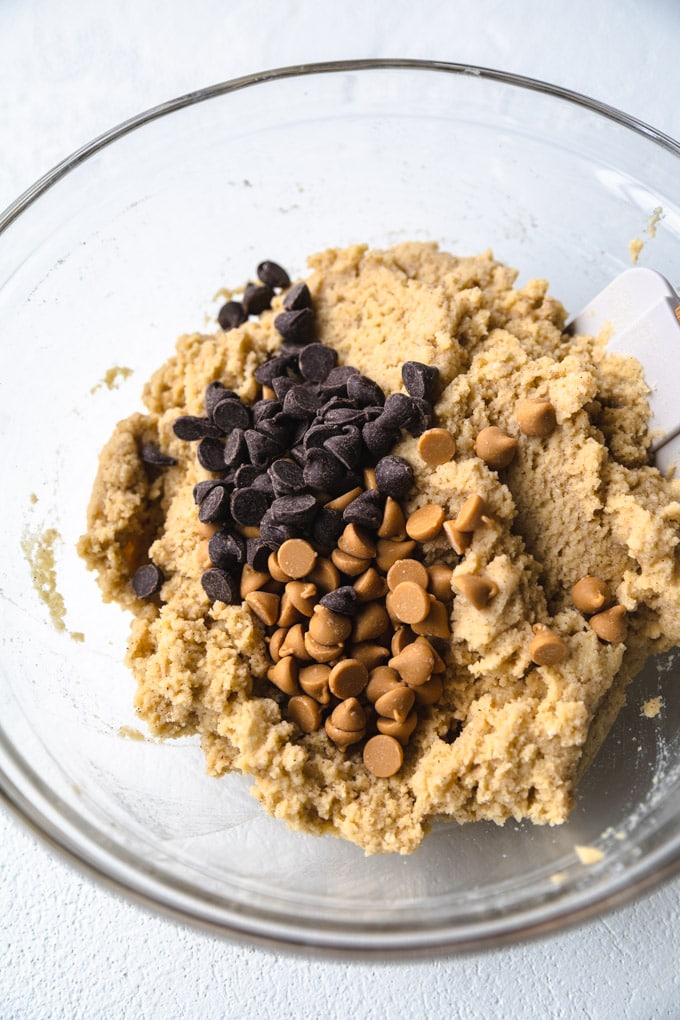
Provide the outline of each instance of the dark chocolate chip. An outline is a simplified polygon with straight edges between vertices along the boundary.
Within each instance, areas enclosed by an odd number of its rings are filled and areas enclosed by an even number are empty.
[[[354,425],[345,425],[340,434],[326,439],[323,447],[328,450],[349,470],[353,470],[358,467],[364,447],[361,431]]]
[[[224,458],[225,452],[225,445],[222,440],[210,438],[204,438],[199,443],[196,452],[197,459],[202,467],[211,472],[223,472],[227,469]]]
[[[159,447],[152,443],[143,443],[140,448],[140,457],[143,462],[152,465],[160,467],[171,466],[177,464],[177,460],[173,457],[162,452]]]
[[[318,448],[322,447],[327,439],[333,436],[338,435],[340,431],[340,427],[331,423],[320,423],[318,424],[312,424],[306,431],[303,440],[303,445],[306,450],[313,448]]]
[[[301,281],[292,286],[285,296],[283,302],[284,308],[288,311],[297,311],[303,309],[307,309],[312,307],[312,301],[309,289],[305,282]]]
[[[293,430],[293,419],[289,418],[285,415],[277,415],[275,418],[262,420],[255,425],[256,430],[279,444],[282,450],[288,446],[290,442]]]
[[[217,487],[225,488],[224,481],[223,479],[207,479],[196,483],[193,489],[193,497],[196,504],[200,504],[207,494],[213,489]]]
[[[271,388],[273,388],[279,401],[283,401],[287,393],[295,386],[300,385],[299,380],[285,376],[280,376],[273,379],[271,383]]]
[[[303,468],[306,462],[307,453],[304,447],[301,444],[293,445],[288,452],[289,456],[293,459],[296,464]]]
[[[218,485],[208,491],[201,501],[199,507],[198,516],[200,521],[206,523],[222,523],[229,520],[229,504],[230,500],[229,493],[224,485]]]
[[[283,355],[282,356],[274,357],[257,366],[253,374],[256,380],[263,385],[270,385],[273,379],[287,374],[289,368],[293,367],[296,360],[292,355]]]
[[[252,487],[246,488],[239,488],[234,490],[231,496],[230,507],[232,516],[235,522],[242,526],[255,526],[259,525],[268,507],[268,500],[265,493]]]
[[[215,566],[205,571],[201,577],[201,584],[207,596],[213,601],[219,601],[229,605],[238,602],[239,585],[235,578],[225,571]]]
[[[215,407],[221,400],[229,398],[239,399],[237,394],[232,390],[227,389],[220,381],[213,381],[206,387],[204,401],[206,413],[210,418]]]
[[[338,395],[339,396],[346,396],[347,392],[347,381],[353,375],[358,374],[358,370],[352,366],[344,366],[334,367],[324,381],[322,388],[323,392],[328,396]]]
[[[269,260],[265,260],[259,264],[256,271],[259,279],[266,285],[271,288],[285,288],[289,286],[290,282],[289,276],[285,269],[276,262]]]
[[[275,497],[275,494],[273,484],[269,474],[265,471],[260,471],[252,483],[252,488],[263,493],[267,496],[267,501],[269,505]]]
[[[363,425],[366,419],[363,410],[359,408],[345,407],[334,407],[324,413],[324,420],[329,423],[337,425],[343,425],[353,423]]]
[[[249,282],[245,288],[242,303],[246,315],[258,315],[271,307],[271,302],[274,295],[272,288],[266,285],[259,285]]]
[[[299,384],[289,389],[283,400],[283,412],[293,418],[300,419],[309,419],[314,417],[320,399],[319,394],[312,389],[310,385],[301,385]]]
[[[413,361],[407,361],[402,366],[401,374],[403,383],[407,391],[412,397],[431,400],[436,396],[439,380],[439,371],[436,367]]]
[[[245,432],[244,436],[250,460],[254,466],[265,470],[273,460],[281,455],[283,451],[282,447],[274,440],[270,437],[254,429],[249,429]]]
[[[312,342],[314,338],[314,317],[311,308],[302,308],[297,310],[285,311],[276,316],[274,320],[274,326],[285,341],[302,346]]]
[[[389,453],[396,440],[397,436],[393,430],[385,430],[381,425],[381,418],[367,423],[362,427],[362,437],[367,450],[373,458],[377,460]]]
[[[269,475],[272,481],[274,492],[277,497],[299,493],[304,489],[305,485],[302,468],[297,464],[287,460],[279,459],[269,467]]]
[[[347,473],[346,467],[326,449],[313,447],[308,449],[304,469],[304,478],[306,485],[313,489],[331,492],[337,492],[339,487],[343,486]]]
[[[217,316],[219,325],[224,331],[228,331],[238,327],[246,321],[247,316],[241,303],[237,301],[231,300],[223,305],[220,309]]]
[[[227,466],[237,469],[248,459],[248,450],[245,441],[244,435],[244,430],[240,428],[235,428],[227,438],[224,444],[224,461]]]
[[[327,593],[319,600],[319,604],[332,612],[344,615],[354,615],[357,608],[357,594],[353,586],[349,585],[343,585]]]
[[[375,405],[383,405],[385,401],[385,396],[383,391],[379,385],[368,377],[360,374],[356,374],[349,377],[347,381],[347,395],[361,407]]]
[[[435,419],[434,411],[430,402],[424,399],[418,398],[414,398],[414,416],[411,421],[407,426],[408,432],[415,437],[419,436],[425,431],[433,427]]]
[[[148,599],[158,592],[163,584],[164,578],[163,572],[154,563],[148,563],[138,568],[132,579],[132,585],[135,595],[141,599]]]
[[[250,410],[238,399],[228,398],[217,403],[212,412],[212,418],[214,423],[221,429],[223,433],[230,433],[234,428],[247,429],[250,424]]]
[[[355,498],[345,509],[343,513],[343,519],[346,524],[352,523],[370,530],[376,530],[382,522],[383,515],[384,497],[376,490],[367,490]]]
[[[402,500],[406,498],[413,484],[414,478],[413,468],[404,458],[394,455],[388,455],[379,460],[375,467],[375,478],[378,490],[386,496],[390,496],[396,500]]]
[[[249,464],[243,464],[235,471],[234,486],[237,488],[245,488],[251,486],[257,477],[259,477],[262,473],[261,469],[255,467]]]
[[[260,538],[246,539],[246,556],[247,562],[254,570],[261,571],[267,571],[268,565],[268,561],[271,550],[270,546]]]
[[[310,343],[301,350],[298,361],[299,365],[299,370],[304,379],[313,382],[322,383],[337,363],[337,351],[321,343]]]
[[[316,548],[325,555],[329,554],[335,547],[339,538],[345,527],[342,512],[324,507],[322,507],[317,514],[312,524],[310,538]]]
[[[413,418],[415,413],[413,398],[403,393],[394,393],[389,395],[385,402],[383,413],[379,419],[381,426],[386,429],[393,428],[397,429],[406,428]]]
[[[276,498],[271,505],[270,512],[275,523],[280,524],[302,527],[310,522],[316,514],[318,506],[317,501],[313,495],[308,494],[287,495]]]
[[[177,418],[173,425],[173,430],[176,436],[181,439],[187,441],[194,441],[206,438],[219,438],[221,435],[221,431],[210,419],[187,415]]]
[[[251,406],[251,411],[253,424],[257,424],[261,420],[273,418],[274,416],[282,411],[282,403],[276,399],[261,399]]]
[[[210,539],[208,545],[208,553],[212,566],[228,571],[232,571],[244,564],[246,557],[246,542],[239,534],[223,531],[218,531]]]
[[[274,519],[269,509],[260,522],[260,537],[262,541],[266,542],[270,549],[276,550],[288,539],[297,537],[298,533],[294,527],[287,525],[277,523]]]
[[[378,405],[372,405],[363,408],[363,413],[366,421],[373,421],[379,418],[383,411],[383,407]]]

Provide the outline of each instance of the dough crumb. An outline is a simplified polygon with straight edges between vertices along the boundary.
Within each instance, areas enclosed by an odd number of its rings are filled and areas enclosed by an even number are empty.
[[[663,706],[663,702],[662,697],[658,696],[646,700],[642,706],[641,714],[645,717],[650,719],[655,718],[659,715]]]
[[[582,845],[575,845],[574,848],[576,854],[583,865],[593,865],[601,861],[605,857],[604,852],[597,848],[592,846]]]
[[[101,380],[90,389],[90,393],[93,394],[103,387],[111,390],[118,387],[121,382],[130,377],[133,373],[133,369],[125,366],[113,366],[107,370]]]
[[[56,528],[49,528],[36,536],[24,536],[21,544],[24,555],[30,566],[34,588],[41,600],[48,609],[52,623],[57,631],[67,633],[73,641],[84,642],[84,634],[79,631],[68,631],[65,624],[66,610],[65,601],[57,587],[55,547],[62,539]]]

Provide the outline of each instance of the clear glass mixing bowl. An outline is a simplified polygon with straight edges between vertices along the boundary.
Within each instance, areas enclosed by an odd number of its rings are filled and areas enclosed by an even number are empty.
[[[128,620],[116,606],[102,604],[94,579],[75,555],[97,456],[116,421],[138,407],[142,383],[171,351],[177,334],[204,326],[219,287],[247,280],[260,259],[273,258],[300,274],[310,251],[360,241],[383,246],[405,239],[434,239],[459,254],[487,248],[529,277],[549,277],[553,293],[574,311],[630,263],[629,240],[645,240],[641,259],[680,284],[680,149],[676,143],[619,112],[545,84],[479,68],[390,60],[293,68],[256,75],[183,97],[140,116],[85,147],[35,185],[0,217],[0,453],[4,488],[0,681],[0,779],[4,796],[30,824],[96,874],[146,903],[219,932],[273,944],[383,955],[468,949],[552,929],[618,903],[674,872],[680,861],[680,695],[674,657],[651,663],[629,691],[629,703],[582,785],[570,822],[553,829],[520,824],[439,825],[412,857],[364,857],[353,845],[291,833],[257,806],[243,777],[208,778],[195,739],[163,743],[137,739],[132,680],[123,664]],[[665,704],[655,720],[640,715],[645,698],[661,695]],[[594,846],[604,853],[598,864],[582,864],[573,847]],[[649,222],[661,210],[654,237]]]

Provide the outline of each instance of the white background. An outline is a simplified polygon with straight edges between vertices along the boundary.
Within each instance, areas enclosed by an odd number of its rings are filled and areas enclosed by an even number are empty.
[[[274,66],[351,57],[406,56],[479,64],[539,78],[587,93],[680,138],[680,0],[416,0],[181,0],[115,0],[0,0],[0,209],[71,151],[130,115],[176,95],[232,77]],[[384,965],[333,962],[271,954],[215,939],[152,916],[83,878],[25,832],[12,817],[0,813],[0,1018],[256,1018],[549,1018],[609,1018],[637,1020],[680,1017],[680,881],[675,881],[635,904],[564,935],[460,959]]]

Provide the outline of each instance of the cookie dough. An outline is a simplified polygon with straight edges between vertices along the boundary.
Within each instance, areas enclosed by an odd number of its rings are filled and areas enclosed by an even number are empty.
[[[624,700],[624,687],[648,656],[680,642],[680,596],[677,547],[680,534],[680,483],[663,479],[650,464],[646,388],[639,363],[606,352],[604,339],[565,335],[565,311],[540,279],[516,289],[516,274],[486,252],[474,257],[455,257],[430,244],[408,243],[383,251],[356,246],[312,256],[308,284],[313,296],[319,339],[391,393],[402,389],[401,364],[410,360],[438,367],[443,384],[435,421],[455,438],[455,455],[443,464],[424,460],[411,436],[391,450],[411,463],[416,481],[405,511],[437,503],[454,520],[472,493],[482,498],[488,512],[466,550],[457,555],[443,533],[425,543],[425,562],[453,566],[452,642],[442,698],[422,715],[397,775],[382,779],[368,773],[357,745],[342,753],[321,729],[308,734],[286,718],[265,675],[269,665],[261,624],[246,605],[211,604],[200,583],[204,551],[191,487],[208,474],[198,466],[192,449],[172,433],[178,415],[202,415],[205,385],[217,379],[250,402],[259,396],[253,372],[281,343],[272,323],[282,303],[226,333],[183,335],[170,359],[144,387],[145,410],[120,423],[102,453],[79,551],[98,576],[104,599],[118,601],[134,614],[127,661],[137,681],[136,709],[153,734],[172,737],[199,732],[211,776],[238,770],[253,777],[253,793],[270,813],[298,830],[344,836],[370,853],[414,851],[437,816],[457,821],[527,819],[538,824],[564,822],[573,804],[577,777],[595,754]],[[570,590],[586,574],[599,578],[628,617],[625,644],[602,640],[573,602]],[[496,471],[475,453],[475,437],[492,425],[516,439],[516,453],[510,465]],[[516,406],[526,399],[550,402],[556,425],[547,435],[525,434],[517,423]],[[135,598],[130,576],[149,555],[166,577],[158,603]],[[529,653],[539,623],[566,645],[565,657],[553,664],[536,664]],[[494,597],[478,606],[455,579],[478,573],[492,583]],[[176,465],[152,472],[139,459],[142,443],[153,443],[176,459]]]

